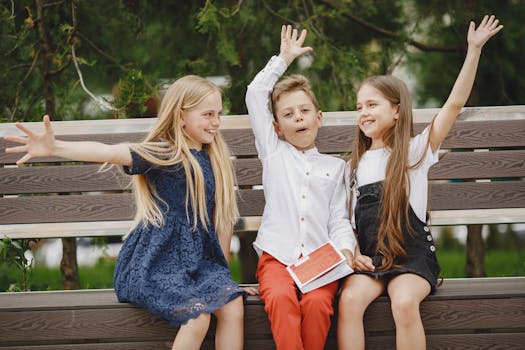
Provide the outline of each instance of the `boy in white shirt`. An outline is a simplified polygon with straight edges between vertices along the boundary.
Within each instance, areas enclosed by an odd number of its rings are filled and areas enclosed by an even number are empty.
[[[302,46],[307,33],[304,29],[298,39],[298,30],[283,25],[281,33],[280,55],[272,57],[266,66],[248,86],[246,101],[260,159],[263,165],[263,185],[266,203],[260,228],[254,246],[260,257],[256,274],[259,284],[259,292],[269,318],[277,349],[323,349],[330,326],[330,318],[333,314],[333,300],[338,288],[337,280],[303,295],[285,268],[329,240],[335,243],[351,264],[356,241],[348,217],[348,206],[343,177],[345,164],[343,160],[319,153],[314,144],[318,130],[322,125],[322,114],[307,79],[299,75],[290,76],[275,84],[287,67],[297,57],[313,49]],[[270,92],[273,115],[269,108]]]

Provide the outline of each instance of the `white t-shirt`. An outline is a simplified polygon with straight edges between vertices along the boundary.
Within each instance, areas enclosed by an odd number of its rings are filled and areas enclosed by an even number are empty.
[[[426,216],[428,197],[428,174],[429,168],[439,160],[438,149],[433,153],[430,145],[426,148],[430,128],[426,127],[422,133],[415,136],[411,139],[409,149],[409,164],[416,164],[424,153],[424,157],[420,165],[416,168],[409,169],[408,173],[410,184],[410,189],[409,202],[413,210],[417,216],[422,222],[426,222]],[[370,150],[366,151],[361,158],[358,165],[357,176],[357,187],[384,180],[386,175],[386,168],[390,153],[389,149],[381,148],[383,149]],[[348,161],[346,169],[348,171],[346,178],[352,173]],[[354,209],[355,209],[356,199],[355,191],[352,192]],[[352,217],[352,224],[355,229],[355,217]],[[350,195],[350,190],[347,184],[347,193]]]

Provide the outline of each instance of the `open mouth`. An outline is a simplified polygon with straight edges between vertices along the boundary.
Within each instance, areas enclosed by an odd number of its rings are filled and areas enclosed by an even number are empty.
[[[300,128],[302,129],[298,129],[295,131],[299,133],[303,133],[309,130],[306,128]]]

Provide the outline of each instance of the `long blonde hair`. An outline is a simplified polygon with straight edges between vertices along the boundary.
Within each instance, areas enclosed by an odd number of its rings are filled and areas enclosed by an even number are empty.
[[[205,79],[194,75],[188,75],[179,79],[170,86],[165,95],[159,108],[157,124],[142,143],[130,145],[130,149],[152,164],[160,166],[167,166],[181,163],[186,176],[186,214],[189,221],[188,204],[193,210],[193,228],[196,229],[198,221],[207,231],[210,220],[206,211],[205,185],[202,169],[190,150],[190,141],[182,126],[181,112],[194,107],[210,94],[221,91],[217,86]],[[235,180],[229,149],[218,131],[212,143],[203,145],[208,151],[215,180],[215,207],[213,223],[217,231],[227,233],[231,232],[238,217],[238,209],[234,190]],[[159,204],[167,205],[161,198],[152,184],[145,175],[138,175],[133,177],[133,191],[135,196],[137,208],[135,219],[136,224],[151,224],[158,227],[164,223],[163,211]]]
[[[382,269],[386,270],[391,268],[400,266],[397,262],[397,257],[406,258],[407,254],[404,247],[403,222],[405,222],[409,232],[413,233],[409,220],[409,196],[410,186],[408,170],[419,166],[422,162],[423,156],[412,166],[409,162],[409,152],[410,140],[414,135],[411,97],[408,88],[402,80],[389,75],[371,77],[362,82],[360,88],[366,85],[374,87],[393,105],[399,105],[399,117],[392,128],[385,132],[383,139],[386,148],[390,150],[390,156],[387,164],[381,203],[380,220],[378,231],[377,251],[383,253]],[[371,147],[371,140],[357,127],[358,132],[355,141],[350,163],[351,169],[356,169],[362,156]],[[350,203],[351,216],[352,218],[353,203]]]

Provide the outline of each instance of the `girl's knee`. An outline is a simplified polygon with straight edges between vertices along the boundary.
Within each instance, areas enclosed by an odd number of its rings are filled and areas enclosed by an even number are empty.
[[[368,301],[365,297],[364,299],[362,294],[357,292],[351,288],[343,288],[339,296],[339,302],[338,300],[339,309],[349,309],[356,310],[361,309],[365,310],[368,305]]]
[[[244,316],[244,307],[243,298],[244,297],[240,296],[226,304],[214,313],[218,320],[223,320],[234,321],[243,320]]]
[[[189,320],[186,324],[180,327],[180,331],[184,331],[186,333],[192,333],[196,337],[204,336],[207,332],[210,324],[211,315],[206,313],[202,313],[197,318]]]
[[[392,312],[394,319],[401,321],[405,320],[409,321],[415,317],[419,317],[419,306],[420,302],[415,298],[408,295],[396,295],[395,297],[391,297],[391,306]]]

